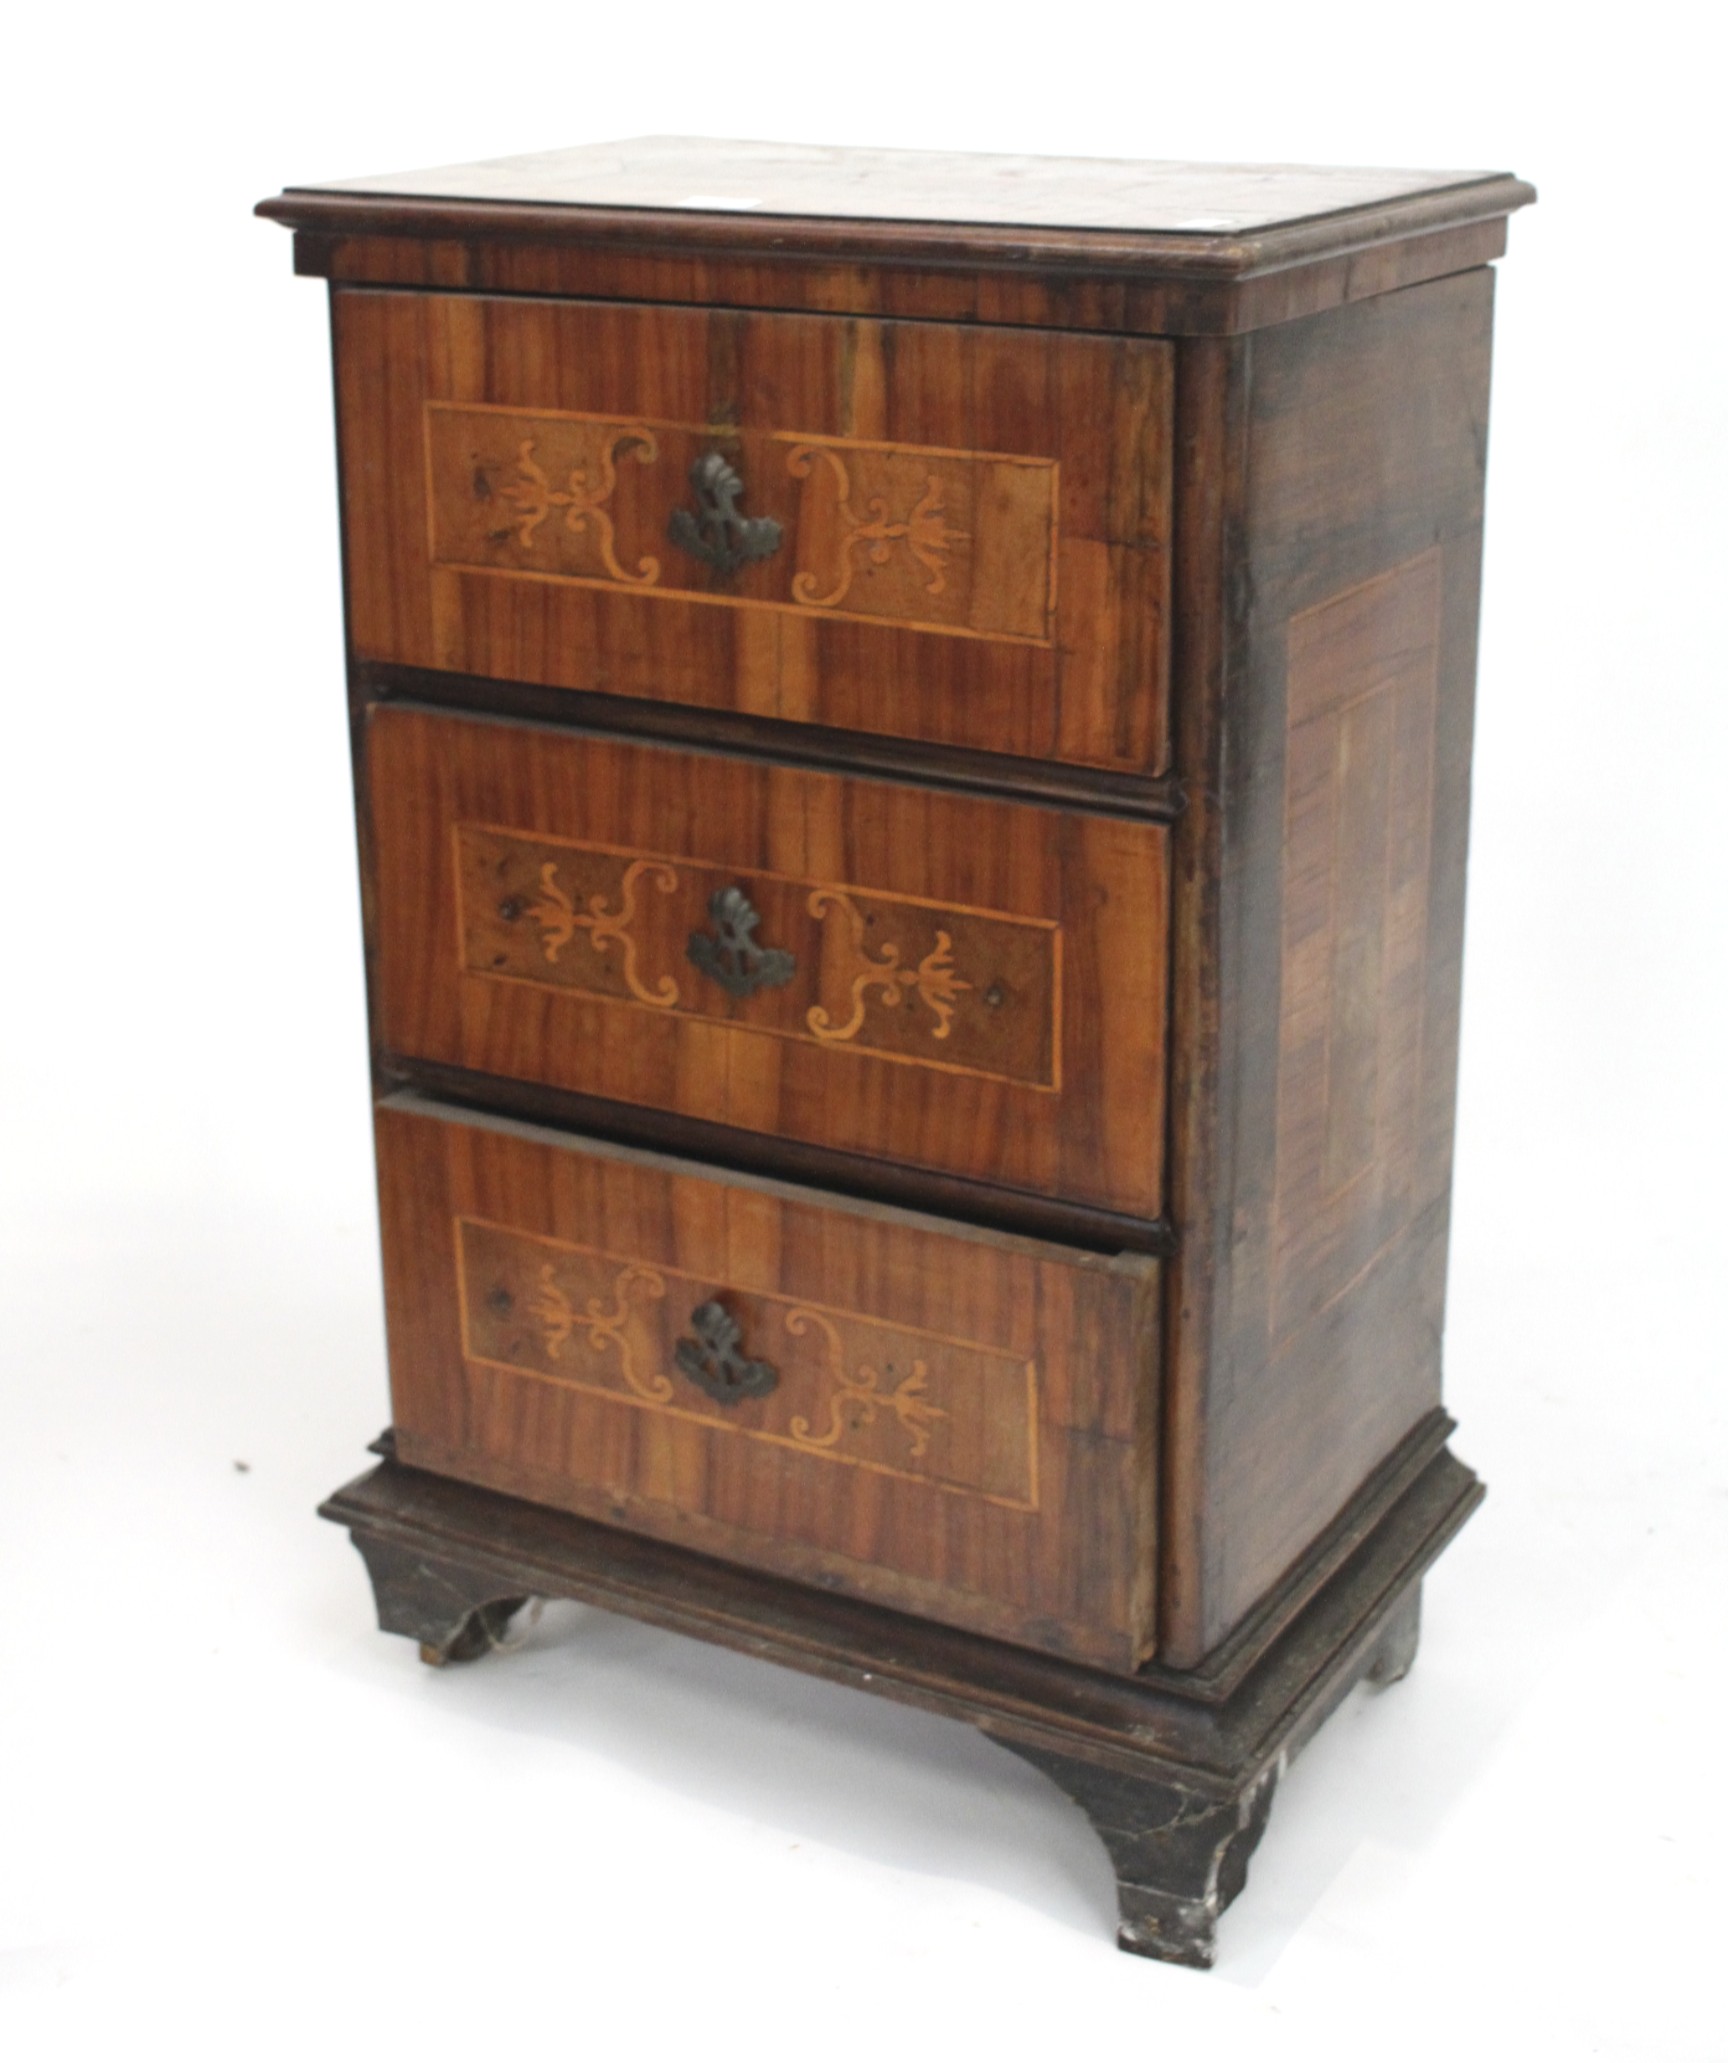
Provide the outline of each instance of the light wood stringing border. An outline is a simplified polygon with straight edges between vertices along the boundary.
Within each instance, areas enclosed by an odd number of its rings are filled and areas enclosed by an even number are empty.
[[[1039,1510],[1038,1372],[1036,1359],[957,1336],[946,1335],[776,1291],[750,1290],[751,1297],[811,1309],[833,1318],[956,1347],[1007,1364],[1024,1375],[1027,1419],[1027,1499],[1013,1499],[929,1474],[803,1443],[782,1435],[728,1423],[709,1414],[643,1398],[613,1388],[473,1354],[461,1231],[468,1224],[529,1244],[616,1263],[650,1267],[658,1274],[709,1289],[713,1280],[670,1265],[567,1241],[463,1213],[452,1220],[454,1278],[464,1362],[498,1370],[514,1377],[560,1385],[626,1408],[656,1412],[718,1433],[749,1438],[804,1456],[878,1473],[950,1495],[1029,1513]]]
[[[435,569],[488,578],[584,588],[665,601],[785,614],[812,621],[839,621],[1046,650],[1055,649],[1059,601],[1058,578],[1060,535],[1060,461],[1034,455],[908,444],[804,432],[772,430],[760,433],[774,443],[863,450],[900,456],[943,457],[974,464],[1010,465],[1047,470],[1052,480],[1044,617],[1051,630],[1041,638],[893,615],[713,593],[701,589],[630,583],[602,577],[489,565],[439,556],[436,537],[436,495],[431,426],[432,413],[501,415],[532,420],[619,424],[720,439],[736,438],[737,425],[707,425],[639,415],[427,399],[422,402],[422,441],[425,458],[425,500],[428,565]]]
[[[679,1012],[683,1017],[719,1026],[730,1032],[778,1038],[819,1050],[1007,1084],[1041,1095],[1060,1095],[1063,1087],[1063,930],[1059,921],[873,888],[860,883],[833,883],[757,866],[731,868],[712,862],[590,840],[579,840],[499,825],[462,820],[451,823],[457,963],[462,979],[526,988],[563,997],[580,994],[585,1000],[664,1016],[665,1011],[635,999],[519,975],[504,975],[469,967],[464,956],[467,916],[464,905],[460,839],[465,829],[529,843],[722,874],[732,872],[742,876],[942,912],[979,917],[991,922],[1051,932],[1050,1079],[1044,1082],[884,1048],[824,1040],[812,1035],[695,1010]]]

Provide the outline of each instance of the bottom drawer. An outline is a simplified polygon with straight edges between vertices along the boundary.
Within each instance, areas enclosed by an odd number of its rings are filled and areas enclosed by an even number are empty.
[[[1105,1257],[991,1233],[436,1106],[402,1095],[380,1106],[377,1135],[393,1411],[402,1461],[952,1624],[1130,1672],[1150,1654],[1153,1638],[1157,1263],[1139,1256]]]

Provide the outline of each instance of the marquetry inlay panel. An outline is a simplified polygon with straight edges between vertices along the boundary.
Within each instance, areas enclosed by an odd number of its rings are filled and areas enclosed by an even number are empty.
[[[640,1010],[708,1018],[773,1036],[1052,1091],[1060,1089],[1062,932],[1054,922],[914,899],[848,884],[757,871],[737,872],[681,857],[561,840],[464,822],[455,829],[460,966],[466,977],[576,991]],[[702,967],[702,941],[716,938],[715,898],[740,889],[756,919],[754,948],[778,954],[770,980],[736,995]]]
[[[424,409],[431,564],[510,577],[626,588],[646,595],[895,623],[923,630],[1042,645],[1052,640],[1060,467],[1052,459],[696,424],[426,401]],[[712,450],[720,452],[744,482],[741,513],[777,520],[784,534],[780,548],[732,580],[720,580],[668,538],[670,516],[690,498],[690,468]]]
[[[861,1314],[758,1291],[746,1294],[672,1268],[462,1217],[454,1222],[463,1352],[468,1361],[606,1396],[617,1402],[838,1463],[912,1479],[1026,1510],[1037,1508],[1038,1373],[1033,1360],[964,1339],[882,1323]],[[748,1354],[771,1365],[776,1380],[768,1393],[722,1404],[711,1399],[679,1369],[676,1354],[694,1311],[719,1300],[739,1325]]]
[[[1441,580],[1441,555],[1431,551],[1293,618],[1289,635],[1282,969],[1273,1245],[1274,1336],[1306,1322],[1352,1285],[1409,1221],[1416,1191],[1423,1092],[1423,1032]]]

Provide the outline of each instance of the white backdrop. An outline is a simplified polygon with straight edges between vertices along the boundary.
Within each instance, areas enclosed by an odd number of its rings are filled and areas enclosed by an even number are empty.
[[[1719,14],[1656,3],[1626,22],[1493,0],[1412,11],[1326,0],[1225,9],[654,5],[165,5],[38,9],[8,32],[6,608],[0,1364],[0,2047],[20,2057],[523,2054],[764,2059],[1110,2054],[1723,2059],[1728,2019],[1716,1991],[1728,1841],[1719,1746],[1728,1532],[1723,1436],[1724,737]],[[1501,272],[1449,1357],[1449,1399],[1493,1496],[1431,1581],[1425,1652],[1405,1686],[1351,1701],[1293,1773],[1207,1978],[1116,1954],[1109,1869],[1081,1819],[1032,1772],[965,1730],[574,1608],[550,1609],[525,1653],[440,1676],[372,1629],[360,1564],[310,1512],[385,1419],[345,732],[324,298],[249,206],[286,182],[677,130],[924,147],[1515,169],[1542,187]]]

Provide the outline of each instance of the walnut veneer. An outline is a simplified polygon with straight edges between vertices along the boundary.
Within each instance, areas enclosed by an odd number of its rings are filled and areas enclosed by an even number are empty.
[[[1092,1815],[1121,1881],[1124,1947],[1205,1963],[1287,1759],[1355,1680],[1409,1666],[1421,1574],[1481,1493],[1447,1449],[1440,1376],[1492,288],[1508,213],[1533,196],[1508,176],[963,158],[655,140],[289,191],[259,210],[295,228],[298,269],[330,280],[393,1416],[380,1467],[330,1500],[373,1570],[381,1619],[437,1661],[482,1651],[527,1594],[577,1595],[970,1718],[1048,1770]]]

